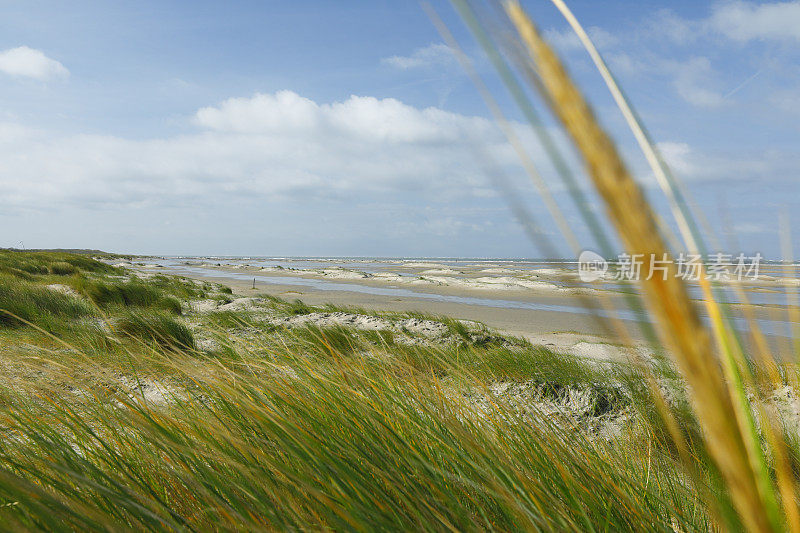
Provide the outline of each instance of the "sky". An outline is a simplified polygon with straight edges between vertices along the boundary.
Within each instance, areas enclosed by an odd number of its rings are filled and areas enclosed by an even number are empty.
[[[473,84],[418,2],[400,0],[298,1],[118,0],[1,0],[0,5],[0,247],[87,248],[142,254],[308,256],[546,257],[527,237],[508,201],[521,201],[536,222],[538,234],[552,242],[561,257],[573,256]],[[780,235],[790,234],[793,249],[800,247],[800,2],[607,1],[568,2],[595,42],[717,240],[710,248],[781,258]],[[669,209],[642,155],[585,51],[548,0],[523,2],[567,64],[651,200],[670,226]],[[492,91],[564,211],[583,248],[597,249],[540,147],[474,39],[448,1],[432,4]],[[580,162],[552,120],[545,121],[588,191]],[[602,204],[592,195],[593,209],[602,214]],[[496,188],[501,174],[511,189]]]

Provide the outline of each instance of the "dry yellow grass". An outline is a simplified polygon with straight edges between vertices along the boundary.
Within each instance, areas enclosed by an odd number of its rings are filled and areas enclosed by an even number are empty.
[[[756,437],[747,431],[743,419],[752,416],[747,405],[732,393],[709,336],[690,300],[686,288],[677,276],[673,262],[666,262],[667,273],[665,277],[653,276],[642,283],[647,304],[657,323],[661,340],[673,356],[692,391],[693,407],[705,431],[709,451],[721,472],[743,522],[752,531],[780,530],[779,512],[770,479],[764,473],[762,452]],[[508,1],[506,10],[528,51],[542,82],[547,101],[582,155],[589,174],[628,253],[642,255],[642,270],[648,271],[654,257],[661,258],[669,251],[660,234],[651,209],[642,192],[626,168],[613,142],[600,126],[584,97],[571,80],[560,60],[546,42],[518,2]]]

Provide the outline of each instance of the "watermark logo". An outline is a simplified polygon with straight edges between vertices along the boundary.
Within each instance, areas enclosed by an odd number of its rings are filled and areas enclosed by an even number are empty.
[[[592,282],[604,278],[608,268],[608,262],[601,256],[593,251],[585,250],[579,255],[579,277],[582,282]]]
[[[627,281],[650,280],[654,278],[666,280],[671,270],[675,277],[688,281],[698,281],[702,278],[715,281],[736,280],[741,281],[745,279],[757,280],[762,257],[760,252],[751,257],[741,253],[737,255],[721,253],[708,254],[705,258],[699,254],[680,253],[677,257],[671,257],[666,254],[631,254],[623,253],[617,256],[617,260],[610,265],[604,258],[595,252],[586,250],[580,253],[578,264],[579,279],[584,282],[593,282],[601,279]]]

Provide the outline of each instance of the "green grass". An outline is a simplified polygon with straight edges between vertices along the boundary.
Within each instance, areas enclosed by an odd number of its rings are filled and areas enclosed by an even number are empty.
[[[363,333],[363,337],[370,343],[387,347],[396,345],[395,340],[395,332],[387,329],[383,329],[379,330],[370,330]]]
[[[403,530],[708,530],[714,521],[700,490],[690,482],[638,369],[618,364],[598,365],[498,334],[481,325],[417,313],[382,313],[359,310],[397,324],[410,318],[441,322],[445,335],[434,339],[395,327],[379,330],[274,324],[269,317],[300,317],[316,312],[354,312],[346,307],[316,307],[269,297],[254,309],[179,316],[182,301],[235,298],[217,286],[164,276],[140,278],[101,268],[57,275],[62,255],[35,274],[19,268],[28,258],[5,264],[26,274],[0,273],[0,303],[45,331],[0,316],[0,359],[5,370],[0,395],[0,520],[7,529],[65,530],[323,530],[330,529]],[[655,370],[673,389],[673,410],[699,467],[704,489],[721,501],[727,496],[702,445],[701,433],[673,371],[666,367]],[[52,282],[70,286],[83,295],[75,297],[45,287]],[[594,433],[619,418],[620,430],[601,437]],[[499,384],[523,392],[516,396],[495,392]],[[200,338],[213,340],[215,346],[198,349]],[[585,400],[578,411],[571,403],[576,394]],[[563,415],[544,410],[545,406],[562,406]]]
[[[297,299],[289,303],[282,304],[285,306],[285,311],[290,315],[301,315],[308,314],[314,311],[311,308],[298,299]]]
[[[207,323],[215,328],[221,328],[226,329],[246,327],[253,324],[255,320],[250,313],[239,311],[215,311],[208,314],[206,318]]]
[[[108,274],[121,272],[118,269],[84,255],[56,252],[32,252],[5,250],[0,250],[0,270],[7,272],[19,271],[35,275],[46,275],[52,272],[59,275],[70,274],[79,271],[90,273],[103,273]]]
[[[65,394],[56,387],[39,392],[47,402],[33,401],[9,386],[0,397],[7,407],[6,430],[17,437],[0,443],[0,497],[15,504],[2,510],[7,523],[23,528],[96,530],[117,527],[169,529],[335,529],[426,530],[520,529],[577,530],[604,523],[607,530],[638,530],[643,523],[653,528],[705,529],[709,522],[693,496],[680,481],[667,457],[638,455],[625,447],[599,445],[536,416],[520,417],[501,403],[480,414],[458,397],[441,396],[441,383],[434,374],[412,372],[415,379],[397,379],[404,366],[392,367],[392,373],[356,358],[321,367],[299,354],[271,353],[268,360],[242,352],[247,371],[216,361],[185,361],[178,355],[169,357],[177,379],[195,384],[187,396],[176,396],[170,408],[154,406],[145,399],[121,393],[121,387],[94,389],[86,379],[86,394]],[[296,378],[274,370],[277,363],[293,368]]]
[[[295,329],[290,333],[302,352],[311,355],[319,355],[337,357],[349,356],[361,349],[363,345],[358,333],[350,329],[341,326],[323,327],[310,325]]]
[[[158,284],[134,279],[129,281],[107,281],[97,280],[80,277],[72,280],[72,286],[79,292],[85,295],[98,306],[106,309],[113,306],[147,308],[166,311],[176,314],[181,314],[181,304],[177,298],[169,294]]]
[[[59,276],[75,274],[79,270],[77,267],[70,263],[62,261],[57,262],[49,264],[49,272],[55,275],[59,275]]]
[[[172,295],[179,298],[205,298],[208,292],[213,291],[213,286],[207,283],[201,284],[196,284],[192,281],[182,277],[170,276],[156,275],[148,278],[146,283],[150,287],[155,287],[161,291]],[[228,287],[218,286],[218,292],[225,294],[231,294],[232,290]]]
[[[151,341],[164,348],[178,350],[195,350],[196,346],[193,334],[187,327],[170,316],[151,311],[146,313],[136,312],[122,316],[115,325],[117,330],[122,334],[149,342]]]
[[[55,291],[40,285],[35,284],[13,277],[0,275],[0,327],[21,327],[27,322],[31,322],[51,331],[67,319],[74,319],[90,315],[94,312],[91,307],[81,300]]]
[[[0,274],[8,275],[23,279],[29,281],[35,279],[34,275],[24,270],[11,266],[0,264]]]

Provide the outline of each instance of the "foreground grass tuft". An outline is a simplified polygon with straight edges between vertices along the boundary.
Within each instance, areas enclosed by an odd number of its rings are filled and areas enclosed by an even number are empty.
[[[538,415],[519,416],[501,401],[479,410],[459,395],[442,395],[443,383],[434,374],[416,371],[402,364],[379,368],[357,357],[345,359],[310,359],[301,353],[275,352],[257,356],[258,344],[241,352],[237,364],[184,358],[176,352],[163,352],[174,382],[192,383],[183,393],[168,395],[168,404],[159,407],[139,392],[140,384],[128,393],[122,384],[92,388],[93,371],[75,394],[53,386],[39,391],[47,402],[34,402],[12,386],[0,392],[0,401],[10,407],[4,417],[7,438],[0,445],[0,498],[18,503],[4,510],[8,523],[25,528],[98,530],[123,526],[137,529],[308,530],[361,528],[387,530],[579,530],[602,522],[610,531],[638,530],[643,523],[655,529],[705,529],[709,524],[691,493],[678,481],[667,456],[632,454],[629,447],[592,443]]]

